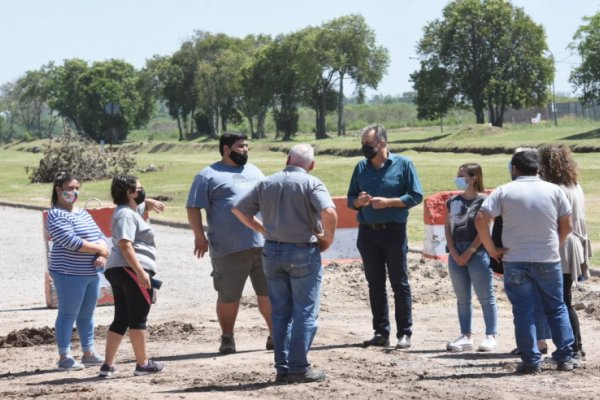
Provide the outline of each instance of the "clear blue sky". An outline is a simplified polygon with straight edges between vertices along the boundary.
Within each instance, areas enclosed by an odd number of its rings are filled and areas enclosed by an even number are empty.
[[[61,63],[65,59],[77,57],[89,61],[117,58],[124,59],[139,68],[154,54],[164,55],[173,53],[196,29],[242,37],[252,33],[278,34],[291,32],[310,25],[318,25],[336,17],[353,13],[361,14],[376,33],[378,42],[389,50],[391,61],[388,73],[378,87],[378,93],[395,95],[412,90],[408,75],[419,67],[414,59],[416,42],[421,38],[424,25],[440,17],[447,0],[187,0],[0,0],[0,84],[15,80],[27,70],[36,69],[51,60]],[[548,45],[557,59],[556,92],[572,93],[568,80],[569,72],[578,62],[578,56],[566,49],[575,31],[583,22],[582,18],[600,12],[600,0],[512,0],[513,5],[522,7],[532,19],[545,27]]]

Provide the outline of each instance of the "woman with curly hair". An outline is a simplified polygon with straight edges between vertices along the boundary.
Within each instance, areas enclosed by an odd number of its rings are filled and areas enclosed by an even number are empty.
[[[587,235],[585,223],[585,206],[583,190],[578,182],[578,174],[577,165],[572,157],[570,149],[565,146],[553,146],[549,145],[539,148],[540,160],[540,175],[542,179],[560,186],[569,200],[572,210],[572,231],[563,245],[560,249],[561,262],[563,270],[564,300],[567,307],[575,339],[573,347],[575,357],[585,361],[585,353],[582,348],[582,342],[577,314],[572,305],[571,287],[579,281],[589,278],[589,259],[591,255],[591,245]]]
[[[106,263],[105,275],[111,285],[114,298],[114,317],[107,334],[105,361],[100,370],[100,376],[109,378],[117,373],[114,364],[117,352],[125,333],[129,330],[129,337],[137,364],[134,371],[134,376],[162,372],[164,363],[149,359],[146,348],[146,336],[147,318],[150,310],[153,291],[150,278],[157,272],[156,251],[153,228],[144,220],[143,215],[146,210],[161,212],[165,209],[161,201],[146,198],[144,189],[136,176],[120,175],[113,179],[111,187],[111,195],[117,207],[112,216],[112,251]]]

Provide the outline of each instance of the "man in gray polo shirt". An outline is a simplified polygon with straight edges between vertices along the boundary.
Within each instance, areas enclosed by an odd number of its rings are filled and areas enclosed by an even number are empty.
[[[511,161],[511,172],[513,182],[500,186],[484,201],[476,218],[476,227],[483,243],[490,256],[504,261],[504,283],[507,296],[512,302],[517,346],[521,353],[522,361],[515,372],[524,374],[540,372],[541,354],[537,346],[534,308],[536,290],[539,294],[557,350],[553,354],[558,370],[567,371],[577,366],[572,359],[573,334],[563,298],[563,285],[559,249],[571,230],[571,207],[563,191],[556,185],[544,181],[537,177],[539,158],[536,150],[525,150],[514,154]],[[502,242],[505,248],[496,248],[490,236],[489,225],[494,217],[500,215],[503,219]]]
[[[319,309],[322,272],[320,252],[326,250],[332,243],[337,220],[337,215],[334,204],[324,184],[318,179],[308,174],[314,167],[314,150],[309,144],[297,144],[290,149],[285,169],[261,181],[250,191],[236,200],[232,212],[247,226],[263,234],[266,240],[263,251],[263,264],[268,283],[268,288],[272,311],[275,368],[277,372],[275,383],[295,383],[321,381],[326,378],[325,372],[313,370],[307,356],[318,326],[317,318]],[[262,222],[255,217],[259,211],[262,215]]]

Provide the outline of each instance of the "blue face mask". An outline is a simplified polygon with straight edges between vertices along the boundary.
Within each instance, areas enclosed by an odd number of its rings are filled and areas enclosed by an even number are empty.
[[[468,188],[469,184],[467,183],[465,178],[461,176],[462,177],[456,177],[455,180],[455,185],[458,190],[465,190]]]

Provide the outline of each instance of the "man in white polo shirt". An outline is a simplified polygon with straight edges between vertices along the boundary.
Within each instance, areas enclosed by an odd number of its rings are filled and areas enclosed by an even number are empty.
[[[574,369],[572,356],[573,334],[563,296],[563,287],[559,248],[571,231],[571,209],[567,198],[558,186],[544,181],[537,176],[539,161],[537,150],[533,149],[514,153],[511,162],[511,174],[513,182],[500,186],[484,201],[476,218],[476,225],[480,238],[491,257],[504,262],[504,278],[505,290],[513,308],[516,341],[522,360],[515,372],[526,374],[540,372],[541,354],[537,346],[534,307],[536,289],[539,294],[557,350],[553,354],[558,370],[567,371]],[[495,247],[490,235],[489,225],[494,218],[501,215],[503,219],[502,248]]]

